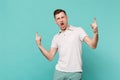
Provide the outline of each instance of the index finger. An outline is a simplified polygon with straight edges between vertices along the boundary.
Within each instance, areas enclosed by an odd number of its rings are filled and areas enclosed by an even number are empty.
[[[96,18],[94,18],[94,23],[97,23]]]
[[[38,37],[38,32],[36,32],[36,37]]]

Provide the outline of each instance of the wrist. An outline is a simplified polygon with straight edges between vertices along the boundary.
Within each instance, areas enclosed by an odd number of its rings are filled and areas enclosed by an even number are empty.
[[[95,35],[98,35],[98,32],[94,32]]]
[[[40,44],[37,45],[39,49],[41,46]]]

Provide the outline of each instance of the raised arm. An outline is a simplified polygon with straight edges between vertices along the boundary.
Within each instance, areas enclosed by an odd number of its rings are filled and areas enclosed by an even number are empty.
[[[91,38],[88,36],[85,37],[84,40],[90,47],[95,49],[97,47],[98,39],[98,28],[96,18],[94,18],[94,22],[91,24],[91,28],[92,28],[94,34],[93,38]]]
[[[38,35],[38,31],[36,34],[36,43],[38,47],[42,53],[47,59],[51,61],[54,57],[55,54],[57,50],[57,48],[51,48],[48,52],[41,44],[41,36]]]

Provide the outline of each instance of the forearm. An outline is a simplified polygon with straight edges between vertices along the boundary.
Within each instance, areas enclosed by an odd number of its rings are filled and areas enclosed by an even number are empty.
[[[93,28],[93,34],[94,32],[93,38],[91,38],[88,36],[84,38],[84,40],[90,47],[95,49],[97,47],[98,39],[98,27],[96,22],[96,18],[94,18],[94,23],[91,24],[92,30]]]
[[[50,60],[50,55],[49,51],[46,50],[42,45],[38,45],[39,50],[40,50],[45,57],[49,60]]]
[[[98,39],[98,33],[94,33],[94,35],[92,39],[92,47],[95,48],[97,47]]]

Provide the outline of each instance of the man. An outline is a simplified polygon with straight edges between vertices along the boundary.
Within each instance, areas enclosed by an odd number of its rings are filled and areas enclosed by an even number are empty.
[[[98,29],[96,21],[96,19],[94,19],[94,21],[91,25],[93,32],[94,35],[93,38],[90,38],[81,27],[75,27],[68,24],[68,17],[65,11],[61,9],[58,9],[54,11],[54,18],[56,23],[59,27],[60,28],[60,32],[53,37],[55,38],[53,38],[50,50],[48,51],[44,48],[43,47],[41,44],[41,37],[37,35],[39,34],[37,32],[36,35],[36,42],[38,47],[42,53],[48,60],[52,60],[54,57],[56,52],[58,51],[59,53],[59,57],[54,76],[54,80],[81,80],[82,78],[81,79],[82,69],[82,61],[81,57],[82,53],[82,43],[83,41],[89,45],[90,47],[95,49],[97,47],[98,39]]]

